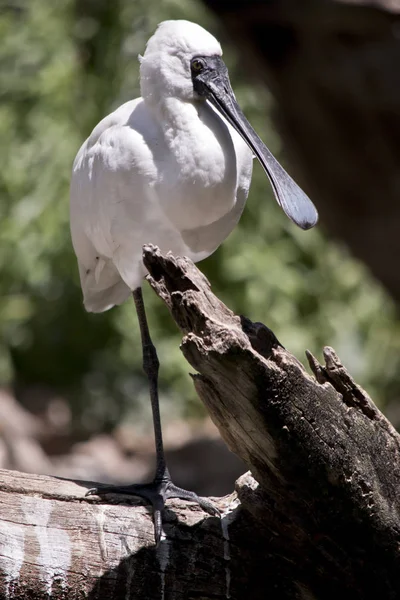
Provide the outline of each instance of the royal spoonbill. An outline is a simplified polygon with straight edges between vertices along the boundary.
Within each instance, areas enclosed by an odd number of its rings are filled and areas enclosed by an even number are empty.
[[[162,22],[147,43],[144,56],[140,58],[141,97],[124,104],[100,122],[79,150],[73,166],[70,213],[72,240],[77,258],[85,308],[92,312],[101,312],[123,303],[132,293],[140,327],[144,370],[148,378],[156,447],[156,472],[152,483],[123,486],[110,486],[89,490],[88,494],[122,493],[142,497],[153,506],[155,539],[158,545],[162,531],[162,513],[166,498],[180,498],[196,502],[211,514],[219,514],[212,503],[176,486],[171,480],[164,456],[158,397],[158,358],[148,329],[141,287],[146,272],[142,262],[142,246],[147,243],[158,245],[163,253],[169,251],[199,261],[213,253],[235,227],[242,213],[251,182],[253,154],[257,157],[269,177],[276,199],[288,217],[301,228],[308,229],[316,224],[318,216],[313,204],[275,159],[243,115],[232,90],[219,41],[197,24],[179,20]]]

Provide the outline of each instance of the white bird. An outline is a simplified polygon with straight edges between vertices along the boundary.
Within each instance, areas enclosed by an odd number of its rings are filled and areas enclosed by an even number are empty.
[[[149,334],[141,290],[142,280],[146,273],[142,260],[142,246],[147,243],[158,245],[163,253],[169,251],[199,261],[213,253],[235,227],[243,210],[251,181],[253,153],[259,160],[270,178],[277,201],[291,220],[306,230],[316,224],[318,216],[313,204],[275,159],[246,120],[234,96],[219,42],[203,28],[191,22],[179,20],[162,22],[147,44],[144,56],[140,58],[141,97],[124,104],[100,122],[79,150],[73,166],[70,213],[72,240],[78,263],[85,308],[92,312],[101,312],[120,304],[133,294],[141,332],[144,369],[148,376],[155,434],[157,466],[153,482],[122,487],[110,486],[89,490],[89,495],[116,492],[141,496],[153,505],[156,543],[160,541],[164,503],[167,498],[178,497],[194,501],[213,514],[219,513],[208,500],[173,485],[164,458],[158,398],[158,358]]]

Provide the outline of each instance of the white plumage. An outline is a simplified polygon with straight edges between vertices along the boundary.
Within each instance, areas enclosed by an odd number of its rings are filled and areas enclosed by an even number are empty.
[[[292,220],[305,230],[316,223],[317,213],[311,202],[274,158],[243,115],[231,88],[226,67],[221,58],[222,51],[216,39],[198,25],[184,21],[168,21],[161,24],[148,43],[140,68],[141,98],[126,103],[99,123],[79,151],[74,163],[71,187],[71,229],[74,248],[77,256],[85,306],[88,311],[101,312],[123,302],[132,293],[138,317],[142,343],[143,366],[148,378],[156,447],[156,472],[152,483],[126,486],[105,486],[88,490],[87,495],[117,493],[141,496],[153,505],[155,540],[157,545],[161,541],[163,505],[168,498],[179,498],[196,502],[211,514],[220,514],[212,502],[177,486],[172,482],[166,463],[163,445],[158,395],[158,358],[150,336],[142,295],[141,284],[145,271],[142,261],[142,246],[147,243],[158,245],[163,253],[171,250],[174,254],[185,255],[197,261],[209,256],[230,233],[240,218],[247,196],[251,179],[253,151],[260,161],[270,179],[277,201]]]
[[[126,103],[99,123],[79,151],[74,163],[71,187],[71,229],[74,248],[77,256],[85,306],[88,311],[101,312],[125,301],[133,290],[140,286],[145,272],[141,257],[143,244],[150,243],[158,245],[163,253],[170,250],[175,254],[188,256],[196,262],[213,253],[239,221],[248,193],[252,171],[252,152],[234,128],[207,102],[194,91],[190,70],[190,61],[194,55],[221,56],[221,47],[214,37],[198,25],[185,21],[166,21],[160,25],[148,43],[140,66],[141,98]]]

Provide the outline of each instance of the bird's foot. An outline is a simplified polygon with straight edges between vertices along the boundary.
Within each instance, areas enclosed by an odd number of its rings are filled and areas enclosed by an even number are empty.
[[[200,497],[192,491],[188,491],[178,487],[168,478],[156,478],[153,482],[145,484],[135,484],[123,486],[102,486],[98,488],[92,488],[87,491],[86,496],[96,495],[100,496],[111,493],[116,494],[121,494],[140,497],[148,501],[153,506],[153,513],[154,529],[156,546],[158,546],[163,532],[162,525],[162,514],[166,500],[172,498],[177,498],[197,503],[205,511],[214,516],[220,516],[220,512],[216,506],[206,498]]]

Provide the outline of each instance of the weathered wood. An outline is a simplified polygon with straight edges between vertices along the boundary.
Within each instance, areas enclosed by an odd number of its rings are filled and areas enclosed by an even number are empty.
[[[311,591],[314,597],[326,599],[348,594],[358,598],[370,598],[372,591],[386,598],[400,597],[400,551],[398,542],[400,506],[398,487],[400,479],[400,437],[363,390],[356,385],[339,361],[332,349],[325,349],[326,366],[322,367],[310,355],[310,360],[318,381],[308,375],[303,367],[278,341],[273,333],[263,325],[235,315],[212,294],[207,280],[189,260],[161,256],[153,247],[146,247],[144,255],[151,285],[168,306],[173,317],[184,334],[181,351],[198,374],[194,376],[196,389],[227,444],[249,467],[260,485],[257,493],[264,499],[253,503],[254,494],[244,505],[257,521],[261,530],[271,532],[270,551],[282,553],[302,574],[291,579]]]
[[[290,599],[336,599],[399,598],[399,503],[397,489],[400,476],[399,435],[342,366],[332,349],[325,349],[325,366],[308,356],[315,377],[308,374],[298,360],[283,348],[269,328],[234,314],[212,294],[207,280],[188,259],[161,256],[156,248],[146,247],[144,257],[152,287],[167,305],[184,335],[181,349],[196,372],[194,385],[229,447],[247,463],[255,478],[246,473],[237,483],[235,494],[216,501],[222,512],[222,521],[205,514],[196,506],[179,501],[168,502],[165,527],[166,539],[155,550],[151,517],[146,507],[120,496],[109,495],[110,505],[83,496],[93,482],[79,482],[7,471],[0,472],[0,597],[5,599],[80,598],[116,600],[189,599],[235,598],[239,600]]]
[[[397,233],[400,220],[399,187],[400,183],[400,53],[399,0],[260,0],[203,0],[216,13],[233,40],[242,64],[249,71],[253,70],[256,79],[267,84],[274,98],[273,119],[280,133],[291,173],[307,191],[319,210],[321,223],[332,235],[345,242],[354,254],[364,262],[399,303],[400,296],[397,258],[400,254],[400,238]]]
[[[93,482],[73,481],[1,470],[0,475],[0,540],[1,598],[35,599],[44,598],[84,598],[111,599],[162,598],[165,589],[165,598],[185,597],[193,591],[210,589],[204,567],[208,569],[216,593],[224,597],[227,587],[227,544],[219,519],[211,519],[196,506],[177,501],[169,502],[165,528],[168,535],[158,549],[154,549],[154,532],[150,514],[145,506],[122,504],[105,505],[83,496]],[[237,500],[235,494],[217,502],[223,514],[222,522],[226,533],[237,505]],[[115,500],[124,501],[123,496],[113,496]]]

